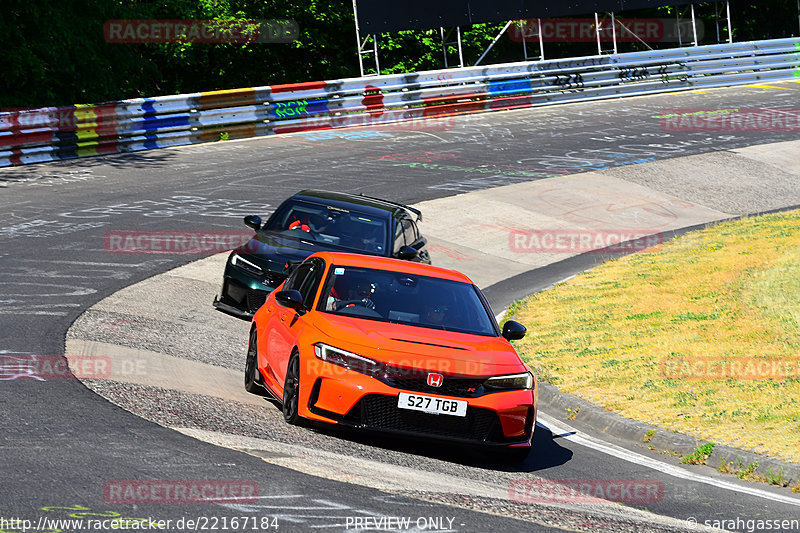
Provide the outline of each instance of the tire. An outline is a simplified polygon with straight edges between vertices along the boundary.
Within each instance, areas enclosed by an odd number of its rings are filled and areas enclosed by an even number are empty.
[[[250,334],[244,376],[244,386],[246,391],[253,394],[261,396],[268,396],[267,392],[261,383],[259,383],[257,365],[257,336],[256,329],[252,327]]]
[[[299,415],[299,394],[300,386],[299,373],[300,369],[299,358],[299,354],[295,351],[290,358],[287,367],[287,371],[284,386],[282,408],[285,421],[290,424],[295,425],[301,425],[301,418]]]

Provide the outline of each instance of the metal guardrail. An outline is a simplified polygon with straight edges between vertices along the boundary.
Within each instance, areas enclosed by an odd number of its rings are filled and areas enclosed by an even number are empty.
[[[302,131],[374,125],[432,117],[685,90],[800,79],[800,39],[794,38],[566,59],[506,64],[383,76],[302,83],[127,100],[91,105],[33,109],[0,113],[0,167],[102,154],[127,152],[229,139]]]

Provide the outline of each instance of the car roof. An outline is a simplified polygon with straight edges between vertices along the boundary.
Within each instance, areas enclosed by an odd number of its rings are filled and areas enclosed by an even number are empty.
[[[317,190],[304,190],[294,195],[291,199],[298,199],[320,203],[320,201],[327,205],[347,209],[357,205],[360,212],[374,216],[379,216],[388,217],[393,214],[397,215],[402,213],[406,213],[406,210],[402,204],[396,204],[375,198],[338,192],[333,192]]]
[[[427,276],[473,284],[470,278],[458,271],[416,262],[379,256],[371,256],[342,252],[327,252],[321,251],[313,254],[308,258],[317,257],[322,259],[329,265],[334,264],[338,266],[348,266],[377,269]]]

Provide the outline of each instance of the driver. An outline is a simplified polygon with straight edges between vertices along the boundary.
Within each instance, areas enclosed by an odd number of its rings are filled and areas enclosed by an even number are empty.
[[[291,230],[298,229],[312,234],[324,232],[327,225],[325,219],[319,215],[315,214],[304,214],[299,217],[293,213],[292,215],[293,221],[289,223],[286,229]]]
[[[453,326],[452,322],[456,317],[456,313],[450,311],[454,309],[452,296],[443,292],[436,292],[432,294],[428,294],[423,306],[421,318],[423,322],[431,326],[444,328]]]
[[[311,229],[308,223],[308,216],[304,215],[299,218],[294,214],[291,216],[295,219],[288,225],[287,230],[291,230],[298,229],[310,233]]]
[[[445,320],[445,319],[449,310],[448,306],[434,304],[430,303],[426,303],[424,307],[423,317],[425,322],[432,325],[441,326]]]
[[[375,285],[364,279],[347,279],[339,276],[336,280],[328,298],[326,310],[337,310],[357,305],[371,309],[375,309],[375,305],[371,298],[375,290]]]

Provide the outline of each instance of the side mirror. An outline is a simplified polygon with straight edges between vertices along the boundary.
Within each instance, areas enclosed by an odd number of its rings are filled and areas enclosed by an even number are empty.
[[[396,257],[402,260],[409,260],[413,259],[417,257],[419,252],[418,250],[408,245],[404,245],[404,246],[400,248],[396,255]]]
[[[303,311],[303,299],[301,293],[293,288],[289,290],[280,291],[275,294],[275,298],[278,304],[285,307],[293,309],[299,312]]]
[[[508,320],[504,325],[502,332],[502,336],[508,340],[517,340],[522,339],[525,335],[527,330],[523,325],[515,321]]]
[[[261,218],[257,215],[249,215],[244,217],[244,224],[251,228],[255,231],[259,231],[261,228],[261,222],[262,224]]]

